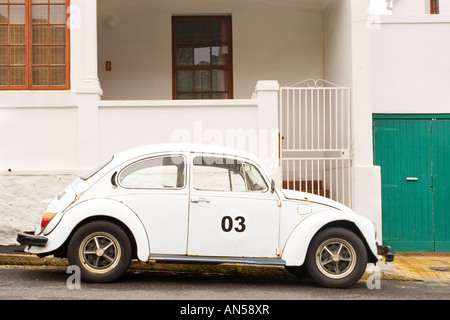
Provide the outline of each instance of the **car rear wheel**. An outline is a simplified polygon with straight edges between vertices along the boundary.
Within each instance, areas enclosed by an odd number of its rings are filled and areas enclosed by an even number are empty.
[[[110,282],[116,280],[122,276],[128,268],[131,261],[131,254],[132,250],[130,241],[126,233],[120,226],[108,221],[94,221],[84,225],[77,230],[71,238],[68,247],[68,260],[70,265],[76,265],[80,267],[81,275],[82,280],[88,282]]]
[[[366,249],[364,244],[356,234],[349,230],[342,228],[330,228],[322,231],[315,236],[311,242],[308,251],[305,263],[308,271],[312,278],[322,285],[327,287],[342,288],[348,287],[353,285],[361,278],[365,271],[368,262]]]

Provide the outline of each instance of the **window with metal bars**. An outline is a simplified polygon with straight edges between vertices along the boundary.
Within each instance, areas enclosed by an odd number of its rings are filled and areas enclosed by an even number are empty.
[[[173,99],[231,99],[233,96],[232,84],[231,21],[231,16],[213,16],[207,17],[203,16],[189,17],[172,17],[172,20]]]
[[[67,25],[69,0],[0,0],[0,89],[45,89],[69,89],[69,29]]]

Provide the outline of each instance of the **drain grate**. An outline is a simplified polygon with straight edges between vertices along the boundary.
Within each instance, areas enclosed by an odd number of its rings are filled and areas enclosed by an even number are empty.
[[[428,268],[434,271],[449,272],[450,272],[450,266],[429,266]]]

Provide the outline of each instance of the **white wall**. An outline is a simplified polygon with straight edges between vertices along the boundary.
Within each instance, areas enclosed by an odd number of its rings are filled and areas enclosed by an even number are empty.
[[[99,149],[100,158],[104,159],[120,151],[139,146],[149,144],[173,142],[190,143],[200,143],[220,145],[239,149],[240,145],[226,140],[234,133],[254,132],[254,137],[258,136],[258,107],[257,100],[248,100],[240,101],[233,100],[226,104],[219,102],[215,105],[213,103],[203,104],[194,101],[190,104],[164,101],[146,101],[142,103],[137,102],[103,101],[99,109]],[[252,145],[246,145],[247,149],[258,145],[258,141],[251,141]],[[258,153],[257,149],[252,153]]]
[[[103,99],[172,99],[171,28],[171,15],[231,15],[232,21],[234,98],[243,99],[249,98],[256,82],[262,79],[276,79],[283,85],[290,85],[308,78],[323,78],[323,62],[322,13],[304,11],[301,6],[287,5],[277,1],[231,1],[211,0],[207,1],[195,0],[186,1],[180,0],[156,1],[134,0],[120,1],[98,0],[98,13],[99,75],[104,93]],[[105,61],[112,61],[112,72],[105,72]]]
[[[418,15],[422,14],[429,13],[430,9],[430,0],[393,0],[393,14],[411,14]],[[441,2],[444,2],[449,0],[441,0]]]
[[[450,33],[450,16],[429,15],[418,18],[409,16],[395,17],[384,17],[381,21],[380,28],[372,32],[372,73],[373,113],[450,113],[450,59],[450,42],[446,40]]]
[[[351,0],[335,0],[329,4],[324,13],[323,21],[324,27],[324,79],[339,85],[350,87],[352,86],[352,54],[351,31]]]

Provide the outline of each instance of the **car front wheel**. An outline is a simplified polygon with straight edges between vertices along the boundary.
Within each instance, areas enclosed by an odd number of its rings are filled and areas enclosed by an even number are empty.
[[[312,278],[325,287],[344,288],[354,285],[364,274],[367,264],[367,252],[364,244],[356,234],[349,230],[342,228],[328,228],[318,233],[311,242],[308,251],[305,263],[308,271]]]
[[[128,268],[131,261],[131,244],[126,232],[116,224],[108,221],[93,221],[82,226],[72,236],[68,246],[68,261],[70,265],[76,265],[80,267],[81,275],[82,280],[88,282],[110,282],[116,280],[124,274]]]

